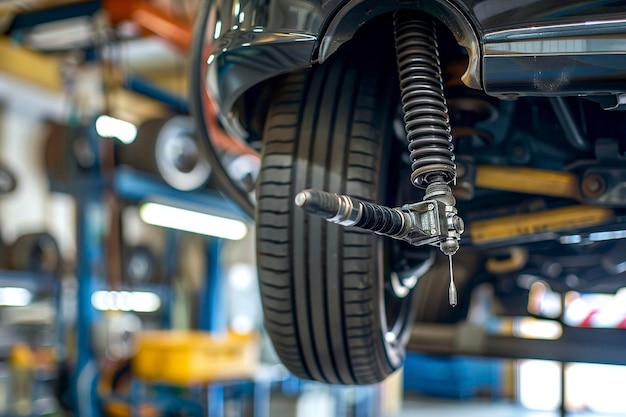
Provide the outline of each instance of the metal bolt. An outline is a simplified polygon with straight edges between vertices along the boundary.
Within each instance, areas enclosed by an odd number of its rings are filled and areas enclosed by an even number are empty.
[[[440,243],[440,249],[444,254],[449,255],[454,255],[457,251],[459,247],[459,243],[456,239],[452,239],[448,238]]]
[[[606,190],[607,185],[605,179],[601,175],[597,174],[589,174],[584,177],[582,184],[582,190],[584,195],[589,198],[596,198],[602,195]]]
[[[459,216],[455,215],[452,219],[452,225],[455,231],[456,231],[460,234],[464,233],[465,227],[463,219]]]
[[[437,230],[433,228],[432,230],[431,228],[431,235],[436,235],[437,231]]]
[[[427,208],[430,212],[431,211],[434,209],[434,204],[428,204]]]

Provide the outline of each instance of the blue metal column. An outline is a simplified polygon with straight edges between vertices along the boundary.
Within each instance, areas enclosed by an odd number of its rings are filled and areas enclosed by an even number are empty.
[[[255,378],[253,392],[253,417],[269,417],[271,414],[271,399],[272,377]]]
[[[226,331],[228,326],[225,308],[225,292],[223,275],[223,271],[221,263],[221,251],[222,243],[220,239],[216,238],[207,238],[206,246],[207,256],[207,272],[202,290],[201,290],[199,302],[200,306],[199,329],[212,332],[221,332]]]
[[[104,197],[106,182],[100,169],[101,165],[99,152],[101,140],[95,130],[95,125],[91,125],[86,138],[96,160],[89,171],[80,174],[72,180],[71,187],[77,203],[77,252],[76,261],[77,297],[77,320],[76,318],[77,350],[76,365],[72,388],[72,392],[76,413],[82,417],[98,417],[102,416],[100,400],[96,389],[99,367],[92,343],[92,327],[101,314],[95,309],[92,303],[93,291],[105,289],[105,256],[104,241],[106,230],[106,207]]]
[[[167,229],[166,234],[166,238],[165,249],[163,259],[163,274],[165,287],[169,289],[169,291],[161,291],[163,304],[162,307],[163,311],[162,324],[164,329],[171,329],[174,304],[173,301],[174,297],[173,290],[174,286],[173,277],[178,269],[178,256],[177,249],[180,242],[180,232],[172,229]]]
[[[221,262],[221,251],[222,243],[220,239],[214,238],[206,238],[206,244],[207,262],[206,275],[199,301],[200,307],[200,316],[198,321],[199,329],[212,332],[223,332],[227,330],[227,323],[224,300],[225,298],[222,274],[223,274]],[[225,389],[224,384],[217,382],[211,384],[207,387],[208,417],[224,417],[225,393]]]
[[[93,306],[91,300],[93,292],[104,287],[104,273],[103,269],[104,261],[103,238],[105,219],[104,206],[100,187],[83,187],[77,198],[77,259],[76,266],[77,288],[77,321],[76,325],[77,339],[77,351],[76,370],[73,385],[73,392],[76,408],[80,413],[81,417],[97,417],[101,415],[99,402],[95,388],[97,376],[97,366],[93,349],[91,335],[93,323],[97,320],[99,313]]]
[[[354,389],[356,394],[355,413],[355,417],[376,417],[382,415],[382,411],[381,384],[373,384],[375,385],[356,386]]]

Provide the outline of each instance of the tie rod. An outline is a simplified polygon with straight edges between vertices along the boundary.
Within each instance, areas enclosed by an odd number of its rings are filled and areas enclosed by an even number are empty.
[[[438,190],[441,186],[429,188],[423,201],[392,208],[360,200],[350,196],[325,192],[313,189],[307,189],[298,193],[295,198],[295,204],[309,214],[318,216],[330,222],[345,226],[355,227],[381,235],[405,241],[415,246],[429,245],[438,246],[443,253],[449,257],[451,266],[451,258],[458,250],[460,237],[464,230],[464,222],[458,215],[454,199],[447,185],[442,186],[449,190]],[[450,273],[449,301],[454,307],[457,302],[456,289],[452,276],[452,267]]]

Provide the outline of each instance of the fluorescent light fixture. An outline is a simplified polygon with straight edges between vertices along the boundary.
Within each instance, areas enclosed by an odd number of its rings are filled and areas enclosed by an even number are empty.
[[[240,291],[245,291],[253,289],[256,282],[256,269],[250,264],[238,263],[232,265],[228,270],[228,280],[233,289]]]
[[[559,322],[551,320],[544,320],[526,317],[515,318],[514,323],[513,334],[518,337],[528,339],[551,340],[557,340],[563,335],[563,328]]]
[[[241,221],[189,210],[151,202],[142,205],[139,213],[142,220],[148,224],[216,237],[233,240],[239,240],[245,237],[247,233],[247,227],[245,223]]]
[[[30,304],[32,300],[32,293],[28,289],[17,287],[4,287],[0,289],[0,306],[22,307],[26,306]]]
[[[538,360],[524,360],[519,363],[518,377],[519,401],[523,407],[533,410],[542,411],[551,411],[556,410],[560,402],[561,381],[560,377],[561,367],[557,362]]]
[[[245,314],[238,314],[232,318],[230,325],[233,331],[237,333],[244,334],[249,333],[254,330],[254,322],[253,318]]]
[[[591,364],[575,363],[577,364],[570,364],[571,375],[568,375],[568,390],[571,389],[572,382],[578,386],[578,392],[581,396],[580,400],[584,400],[585,408],[595,415],[610,415],[614,416],[621,415],[626,415],[626,404],[623,399],[623,382],[626,377],[626,367],[617,365]]]
[[[582,242],[582,236],[580,235],[567,235],[565,236],[561,236],[559,240],[561,244],[578,244],[578,243]]]
[[[531,285],[528,297],[528,312],[545,317],[552,318],[556,318],[560,316],[562,312],[561,298],[560,294],[552,291],[549,285],[542,281],[537,281]]]
[[[137,127],[132,123],[105,115],[101,115],[96,120],[95,125],[96,131],[100,137],[114,138],[125,144],[130,144],[136,139],[137,133]]]
[[[589,240],[594,241],[592,242],[620,239],[626,238],[626,230],[614,230],[616,231],[597,232],[589,234]]]
[[[160,297],[156,294],[151,292],[125,291],[105,291],[96,291],[92,294],[91,301],[93,307],[98,310],[103,311],[129,311],[145,313],[155,312],[160,308],[161,304]]]

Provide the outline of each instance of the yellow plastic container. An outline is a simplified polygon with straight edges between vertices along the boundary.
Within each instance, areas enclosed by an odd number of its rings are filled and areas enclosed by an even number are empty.
[[[228,380],[252,377],[259,362],[259,348],[258,337],[254,334],[239,334],[231,332],[217,335],[205,332],[195,331],[147,331],[136,334],[136,354],[132,361],[132,368],[135,375],[143,380],[180,385],[200,384],[223,380]]]

